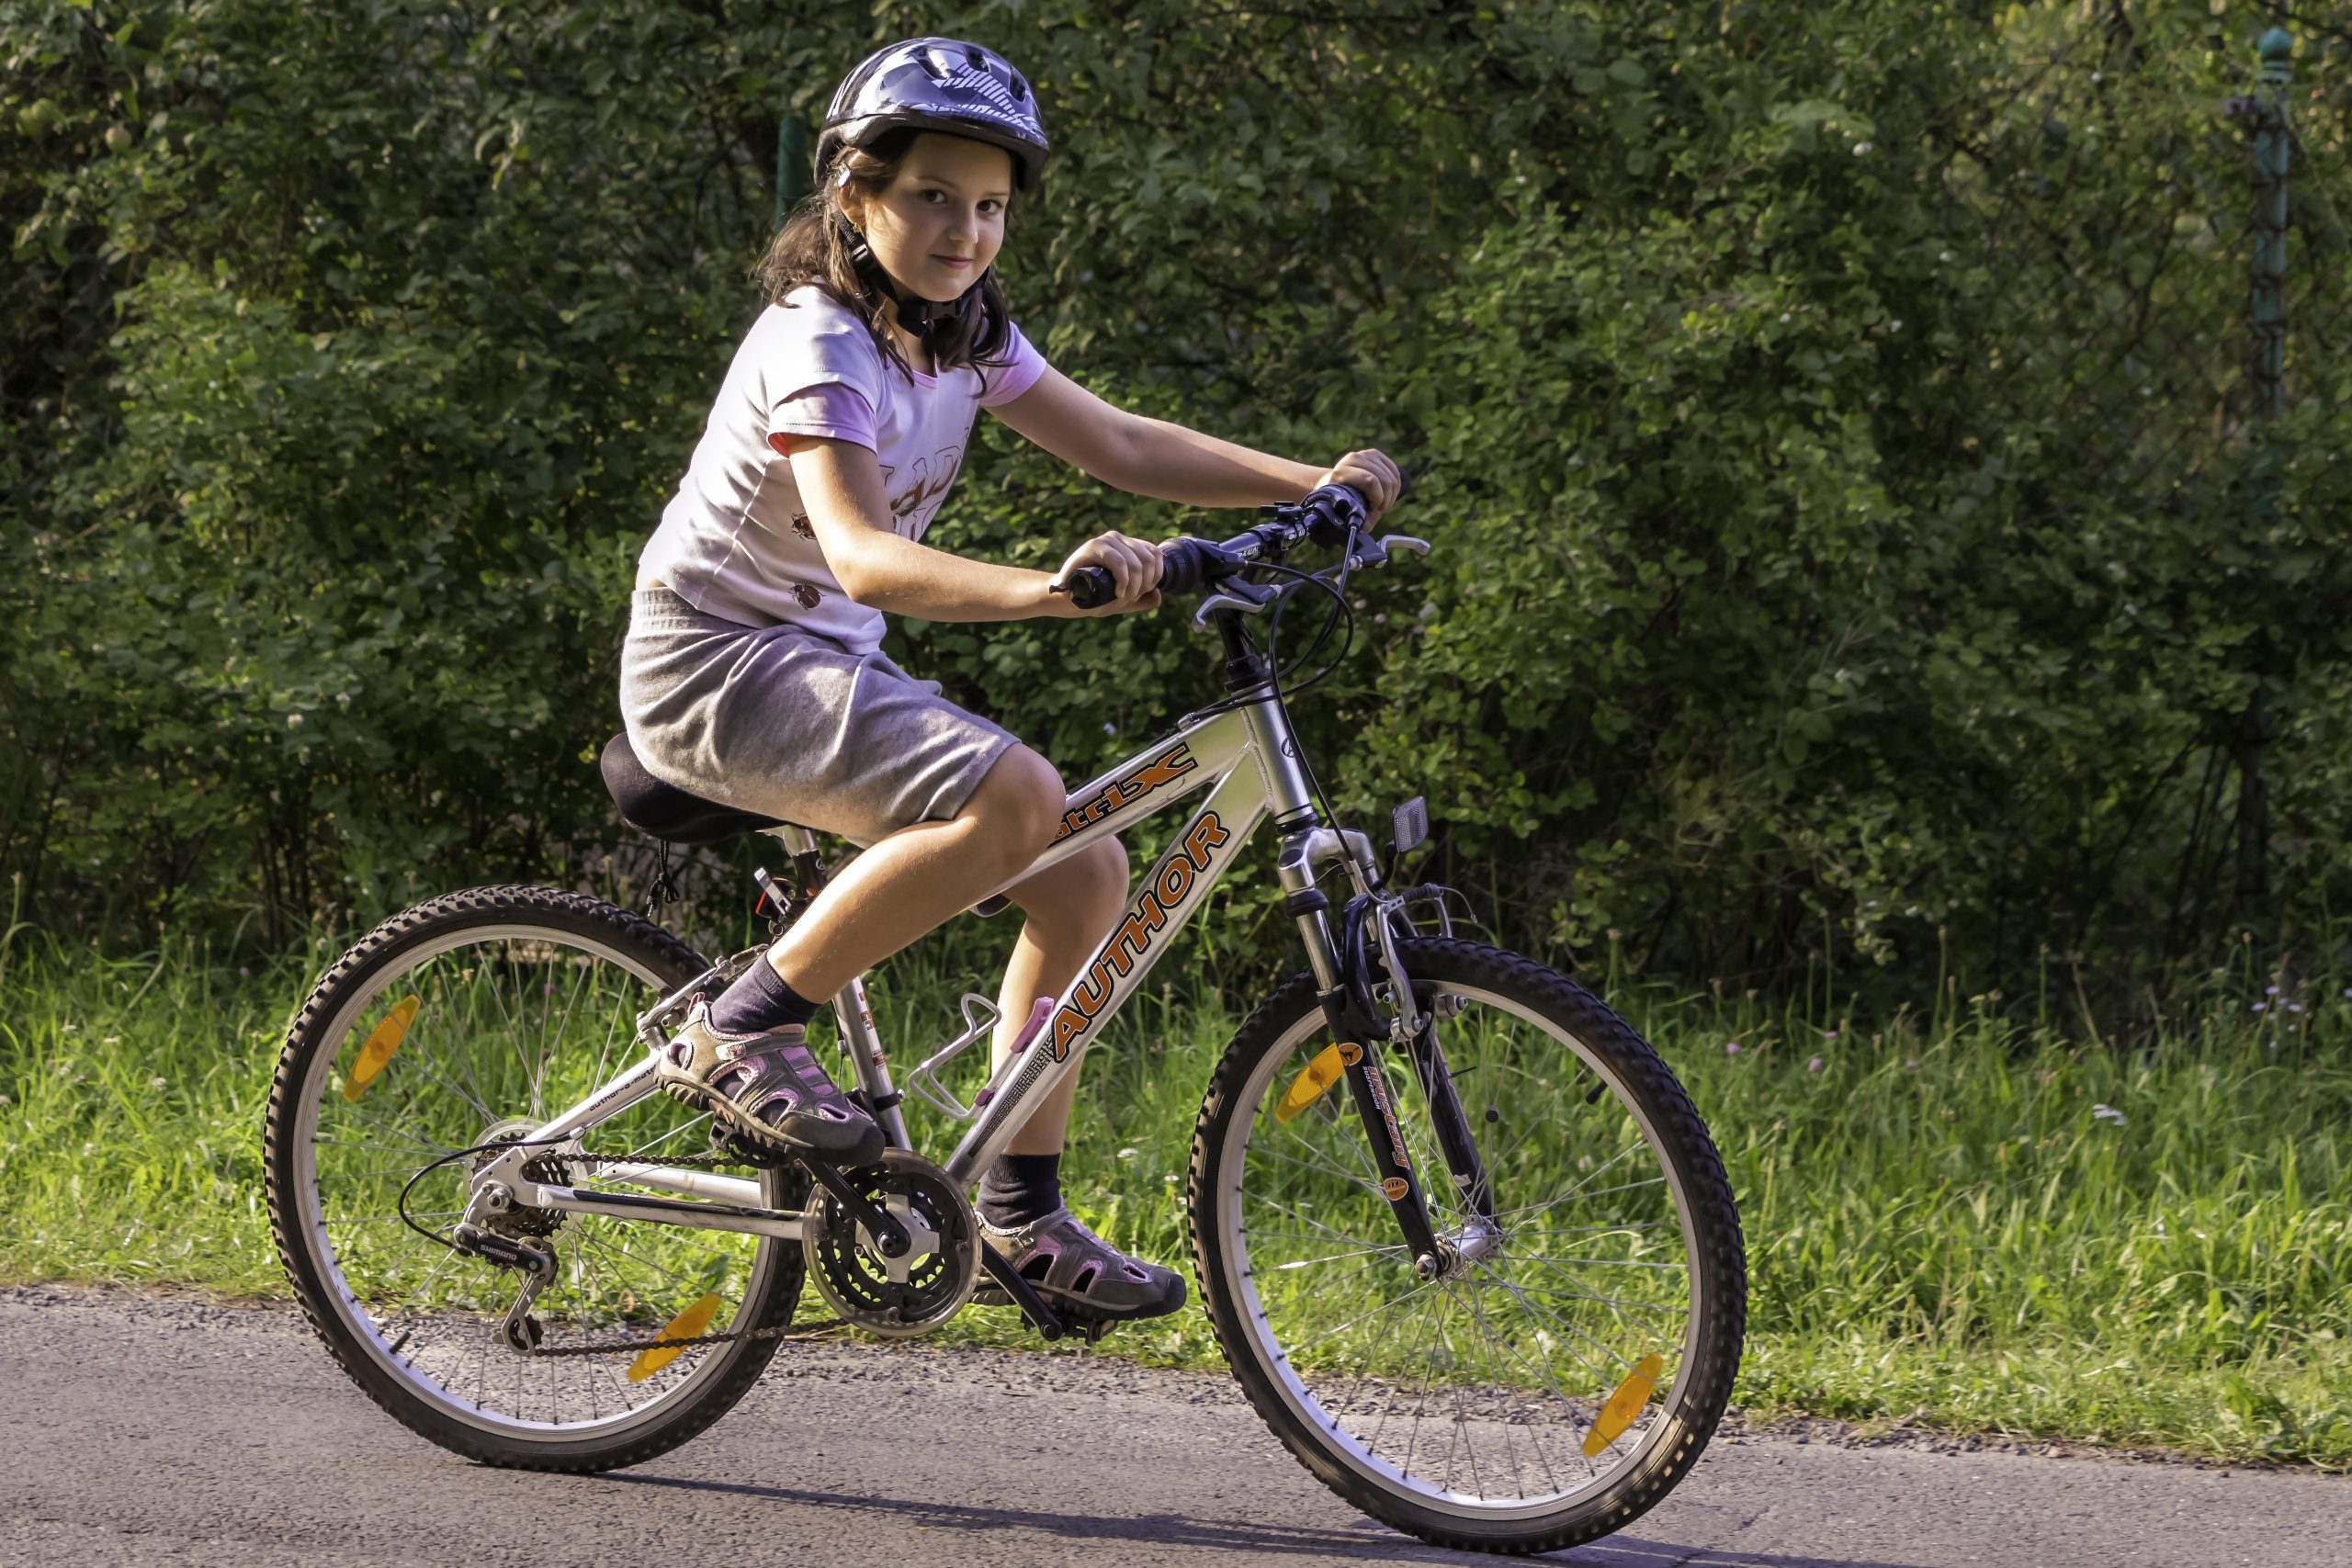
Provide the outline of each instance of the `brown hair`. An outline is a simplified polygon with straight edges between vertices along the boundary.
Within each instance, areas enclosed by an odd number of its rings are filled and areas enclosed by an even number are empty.
[[[870,150],[845,144],[818,182],[818,188],[800,202],[780,229],[754,273],[768,303],[782,305],[791,290],[811,283],[865,322],[884,356],[912,376],[888,323],[896,308],[888,293],[861,277],[851,250],[857,238],[841,204],[842,174],[868,198],[876,197],[897,175],[917,132],[904,129],[879,139]],[[1010,311],[992,265],[956,303],[954,314],[936,326],[928,340],[937,373],[963,366],[1002,365],[995,356],[1010,344]],[[1018,198],[1006,206],[1008,232]]]

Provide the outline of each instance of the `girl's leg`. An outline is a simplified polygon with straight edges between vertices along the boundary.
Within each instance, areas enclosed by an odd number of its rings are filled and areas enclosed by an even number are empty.
[[[763,1145],[862,1164],[881,1156],[883,1131],[840,1090],[808,1050],[804,1027],[820,1005],[860,974],[1032,865],[1059,822],[1065,798],[1056,772],[1035,753],[1016,745],[1000,756],[953,820],[913,825],[877,840],[830,883],[758,964],[688,1020],[663,1049],[655,1069],[667,1092],[701,1102],[737,1135]]]
[[[1159,1316],[1181,1308],[1187,1296],[1182,1278],[1171,1269],[1124,1254],[1085,1227],[1061,1201],[1059,1156],[1078,1076],[1073,1071],[1055,1093],[1032,1112],[1001,1156],[982,1176],[976,1204],[989,1245],[1048,1299],[1094,1323]],[[1125,911],[1128,891],[1126,854],[1115,840],[1107,840],[1007,890],[1028,917],[1007,970],[994,1056],[1001,1066],[1015,1032],[1038,996],[1060,994]]]
[[[1037,997],[1060,996],[1125,909],[1129,892],[1129,863],[1125,847],[1114,839],[1104,840],[1006,890],[1008,895],[1027,918],[1007,967],[999,999],[1001,1015],[993,1041],[992,1066],[1001,1066]],[[1079,1075],[1073,1071],[1029,1116],[1006,1149],[1013,1155],[1052,1155],[1060,1152]]]
[[[1003,752],[954,819],[915,824],[881,839],[860,853],[832,879],[767,954],[771,964],[791,991],[814,1002],[830,998],[859,976],[960,912],[1033,863],[1049,843],[1066,804],[1061,780],[1050,764],[1024,746]]]

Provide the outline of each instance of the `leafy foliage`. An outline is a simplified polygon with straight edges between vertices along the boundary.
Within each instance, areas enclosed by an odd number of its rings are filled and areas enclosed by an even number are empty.
[[[123,931],[257,907],[266,921],[368,912],[483,874],[570,875],[615,833],[588,759],[615,724],[614,660],[635,555],[676,479],[753,298],[746,277],[770,222],[778,115],[811,119],[850,61],[911,29],[986,37],[1037,82],[1057,151],[1042,199],[1019,214],[1002,265],[1023,326],[1072,375],[1124,405],[1317,462],[1374,442],[1429,467],[1396,525],[1435,539],[1434,557],[1366,584],[1357,653],[1301,717],[1343,811],[1426,790],[1442,830],[1438,872],[1491,898],[1516,939],[1580,948],[1608,936],[1654,971],[1771,984],[1862,961],[2030,981],[2046,942],[2120,987],[2248,922],[2291,943],[2345,893],[2346,501],[2352,265],[2342,203],[2352,40],[2320,30],[2299,54],[2286,414],[2260,428],[2244,369],[2253,157],[2222,100],[2249,89],[2262,9],[2144,0],[2085,18],[2077,7],[1512,5],[1478,11],[1389,0],[1239,16],[1174,4],[1028,0],[922,15],[611,0],[470,8],[379,0],[323,14],[280,0],[160,0],[84,7],[0,1],[0,204],[12,235],[0,582],[0,850],[44,913]],[[1082,774],[1207,694],[1212,667],[1178,616],[1111,626],[905,626],[894,651]],[[1227,524],[1109,492],[985,423],[937,543],[1037,564],[1099,527],[1222,529]]]

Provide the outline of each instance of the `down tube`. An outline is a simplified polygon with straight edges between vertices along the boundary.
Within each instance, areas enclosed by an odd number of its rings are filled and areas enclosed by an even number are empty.
[[[1002,1151],[1034,1108],[1071,1071],[1102,1027],[1135,992],[1212,886],[1231,865],[1268,810],[1266,786],[1259,768],[1238,767],[1218,784],[1144,879],[1125,918],[1100,945],[1031,1045],[996,1075],[989,1105],[944,1167],[953,1179],[967,1185]]]

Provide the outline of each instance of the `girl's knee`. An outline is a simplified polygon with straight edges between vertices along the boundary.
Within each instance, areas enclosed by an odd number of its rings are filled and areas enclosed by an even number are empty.
[[[1131,868],[1126,848],[1119,839],[1104,839],[1069,860],[1075,898],[1110,919],[1125,908],[1131,882]]]
[[[1000,862],[1010,876],[1042,854],[1058,828],[1066,798],[1060,776],[1046,760],[1024,746],[1013,746],[1000,757],[973,794],[961,815],[974,822],[978,830],[980,851]]]

